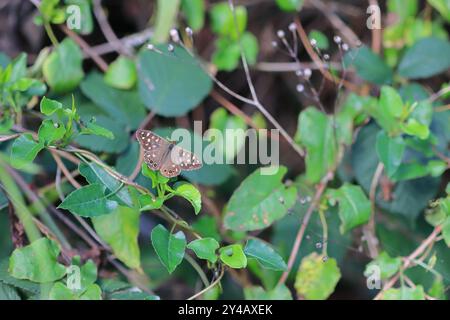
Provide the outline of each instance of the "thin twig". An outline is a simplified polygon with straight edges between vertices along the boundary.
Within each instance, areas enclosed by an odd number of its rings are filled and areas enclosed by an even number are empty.
[[[319,203],[322,196],[328,184],[333,178],[334,175],[333,172],[328,172],[319,184],[316,191],[311,203],[306,212],[303,218],[303,220],[296,236],[294,244],[289,257],[286,272],[285,270],[277,284],[283,284],[287,279],[296,259],[299,250],[307,227],[309,223],[311,217],[316,208]]]

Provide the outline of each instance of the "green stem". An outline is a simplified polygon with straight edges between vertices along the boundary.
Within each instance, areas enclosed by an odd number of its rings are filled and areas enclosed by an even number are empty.
[[[44,27],[49,38],[53,45],[53,46],[57,47],[59,44],[59,43],[56,37],[50,24],[51,23],[45,22],[44,23]]]

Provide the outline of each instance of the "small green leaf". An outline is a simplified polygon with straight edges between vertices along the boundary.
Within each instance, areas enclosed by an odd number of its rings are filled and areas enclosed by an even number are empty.
[[[228,3],[229,2],[222,2],[214,5],[213,6],[210,11],[211,23],[211,27],[214,32],[220,35],[224,36],[228,36],[233,39],[237,39],[238,33],[241,34],[245,31],[247,23],[247,9],[243,6],[235,6],[235,12],[237,24],[237,27],[236,27],[234,15]]]
[[[63,108],[63,107],[62,103],[58,102],[59,101],[49,99],[44,96],[41,101],[40,104],[40,112],[48,116],[51,115],[58,110]]]
[[[203,239],[198,239],[191,242],[186,247],[192,250],[193,250],[198,258],[207,260],[211,262],[211,263],[215,263],[217,260],[216,250],[219,248],[219,244],[215,239],[211,238],[201,238]]]
[[[438,38],[426,38],[417,42],[417,43],[407,50],[400,63],[398,71],[401,76],[410,79],[417,79],[428,78],[443,72],[450,68],[450,55],[447,53],[450,52],[450,44],[447,40],[443,40]]]
[[[40,283],[51,282],[62,278],[66,272],[66,268],[57,262],[57,260],[60,250],[57,244],[53,241],[46,238],[40,238],[40,239],[33,241],[30,245],[20,248],[15,249],[10,258],[9,263],[9,273],[14,277],[20,279],[25,279]]]
[[[403,111],[403,102],[401,97],[397,91],[393,88],[389,86],[383,86],[381,90],[380,103],[380,107],[382,110],[387,112],[394,117],[398,118],[402,115]]]
[[[296,141],[307,148],[306,163],[306,178],[312,183],[317,183],[324,177],[327,172],[335,166],[337,154],[337,145],[338,137],[334,134],[338,131],[333,128],[333,119],[315,108],[310,107],[299,114],[298,128],[296,136]]]
[[[304,0],[276,0],[276,2],[279,7],[280,8],[285,11],[299,11],[302,6],[304,2]]]
[[[85,217],[92,217],[109,214],[117,208],[118,204],[116,201],[110,200],[104,194],[104,188],[102,185],[95,183],[81,188],[74,191],[66,197],[62,203],[58,207],[69,211],[74,214]]]
[[[54,91],[60,93],[67,92],[77,87],[84,75],[82,68],[82,52],[76,43],[70,38],[65,38],[48,57],[43,64],[43,73],[46,81]]]
[[[123,56],[119,56],[114,62],[110,64],[104,76],[104,79],[107,84],[115,88],[122,89],[128,89],[132,88],[135,84],[137,80],[137,72],[135,62],[131,59]]]
[[[139,196],[139,199],[140,211],[144,211],[158,209],[162,207],[164,200],[163,198],[155,198],[155,197],[148,194],[143,195]]]
[[[195,31],[199,31],[203,27],[204,23],[205,9],[205,0],[181,0],[181,9],[186,17],[188,25],[191,29]]]
[[[341,277],[341,274],[339,268],[335,259],[329,258],[324,261],[324,257],[314,252],[304,258],[303,258],[299,269],[296,276],[295,287],[299,295],[309,300],[325,300],[333,293],[338,282]]]
[[[136,269],[140,267],[140,251],[138,243],[139,227],[139,221],[140,213],[135,209],[122,206],[119,206],[109,214],[92,218],[95,229],[99,236],[111,246],[115,255],[130,268]]]
[[[58,123],[54,123],[52,119],[48,119],[43,121],[39,129],[38,133],[39,141],[42,143],[46,144],[50,144],[59,140],[63,138],[66,132],[66,129],[64,125]]]
[[[220,256],[221,261],[230,267],[235,269],[244,268],[247,266],[247,258],[244,253],[241,245],[239,244],[234,244],[224,247],[223,247],[219,250]]]
[[[416,136],[421,139],[424,140],[428,138],[430,134],[430,131],[428,126],[421,123],[415,119],[409,119],[406,124],[402,127],[404,132],[409,135]]]
[[[382,300],[425,300],[425,293],[423,288],[420,284],[414,288],[406,287],[404,286],[400,288],[391,288],[382,293]]]
[[[379,254],[377,258],[368,264],[366,267],[365,275],[367,276],[369,270],[374,266],[378,267],[380,271],[380,275],[382,280],[388,279],[397,273],[401,267],[402,261],[400,257],[396,257],[394,258],[390,257],[388,253],[383,251]]]
[[[34,160],[37,155],[44,147],[43,141],[39,143],[35,142],[31,134],[25,133],[15,140],[12,146],[11,151],[11,163],[14,167],[19,169],[29,164]]]
[[[288,288],[283,284],[278,286],[271,290],[266,291],[261,287],[257,286],[249,287],[244,287],[244,295],[246,300],[292,300],[292,295]]]
[[[402,137],[398,136],[393,138],[389,137],[384,131],[380,131],[377,136],[376,149],[378,156],[380,160],[384,165],[387,175],[391,178],[400,166],[402,162],[403,156],[405,149],[405,143]]]
[[[180,183],[175,186],[175,194],[184,198],[190,202],[194,208],[195,214],[197,214],[200,212],[202,203],[201,200],[201,194],[199,190],[194,186],[192,184],[186,183]]]
[[[104,137],[108,139],[113,140],[114,138],[114,134],[109,130],[97,124],[92,122],[88,122],[85,129],[84,127],[81,132],[84,134],[88,134],[100,136]]]
[[[368,222],[371,212],[371,203],[360,186],[359,186],[346,183],[338,189],[329,189],[327,193],[333,206],[337,201],[339,204],[339,215],[341,222],[340,230],[342,235],[355,227]]]
[[[254,238],[248,240],[244,250],[245,254],[248,258],[252,258],[256,259],[263,268],[274,270],[283,271],[287,268],[286,264],[281,256],[269,245],[263,241]]]
[[[164,226],[158,225],[152,230],[151,234],[151,238],[152,244],[161,262],[165,266],[169,273],[172,273],[176,268],[182,261],[184,256],[186,245],[186,238],[183,232],[179,231],[174,234],[170,233]]]
[[[449,23],[450,21],[450,1],[446,0],[428,0],[428,3],[434,7]]]
[[[309,38],[310,40],[314,40],[316,41],[316,45],[319,49],[324,50],[328,50],[329,48],[329,41],[326,35],[321,32],[317,30],[312,30],[309,34]]]
[[[263,170],[269,168],[260,168],[247,177],[234,192],[229,201],[225,209],[224,223],[225,227],[234,231],[241,231],[258,230],[269,227],[275,221],[281,219],[294,204],[296,200],[296,187],[287,187],[282,183],[282,179],[288,170],[284,167],[278,167],[276,173],[269,175],[265,175]]]

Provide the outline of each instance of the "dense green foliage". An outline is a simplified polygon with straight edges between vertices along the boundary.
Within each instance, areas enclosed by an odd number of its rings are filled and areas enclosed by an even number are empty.
[[[333,35],[341,30],[310,28],[306,41],[320,61],[326,51],[336,63],[310,78],[311,69],[298,66],[291,73],[304,84],[287,88],[290,96],[270,110],[276,117],[283,113],[287,100],[295,111],[295,123],[279,121],[292,135],[292,140],[280,135],[280,168],[274,175],[265,175],[261,166],[229,164],[245,146],[245,135],[239,134],[235,145],[209,137],[228,163],[206,164],[200,169],[169,179],[140,162],[140,148],[133,133],[139,128],[150,129],[167,138],[176,126],[188,127],[193,141],[199,141],[201,133],[191,128],[191,120],[201,118],[207,128],[223,132],[228,129],[270,128],[279,126],[256,96],[250,97],[253,85],[236,93],[224,89],[217,72],[240,74],[240,82],[248,80],[247,67],[258,71],[258,55],[266,45],[253,28],[250,13],[255,7],[236,6],[233,10],[227,1],[206,5],[204,0],[155,1],[151,38],[137,49],[122,45],[108,64],[79,37],[94,33],[94,0],[41,0],[35,27],[43,26],[52,42],[35,57],[23,53],[15,57],[0,55],[0,299],[155,299],[166,298],[325,299],[342,294],[340,284],[344,283],[364,295],[353,298],[402,299],[446,299],[450,278],[450,189],[448,182],[450,127],[449,93],[450,45],[449,38],[450,6],[447,0],[428,0],[422,12],[418,0],[387,1],[385,10],[398,18],[383,30],[381,53],[367,45],[356,47]],[[286,21],[302,14],[304,1],[276,0],[268,5]],[[72,17],[67,9],[72,4],[80,6],[82,17],[80,29],[55,35],[53,30],[64,30]],[[208,32],[212,47],[208,58],[197,55],[194,40],[204,32]],[[297,42],[304,28],[297,22],[274,36],[280,48],[292,32]],[[325,82],[333,93],[333,102],[322,105],[321,94]],[[212,96],[216,108],[207,114],[202,107]],[[379,269],[380,288],[367,286],[377,274]],[[294,96],[306,91],[315,96],[305,101]],[[177,296],[173,287],[178,285],[183,296]],[[302,60],[311,58],[304,52],[300,53]],[[83,62],[93,58],[95,66]]]

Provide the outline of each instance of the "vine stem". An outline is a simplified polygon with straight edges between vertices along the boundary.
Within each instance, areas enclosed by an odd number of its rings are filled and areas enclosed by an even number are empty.
[[[364,227],[363,232],[366,239],[369,251],[369,254],[372,259],[376,258],[378,255],[378,240],[376,237],[375,216],[376,210],[376,193],[379,182],[381,177],[384,170],[384,165],[380,162],[377,166],[371,184],[369,193],[369,197],[371,204],[371,213],[369,223]]]
[[[187,299],[188,300],[193,300],[199,297],[210,290],[219,283],[224,275],[224,269],[222,268],[221,272],[218,278],[214,281],[208,286],[202,290]]]
[[[269,121],[281,134],[291,146],[298,155],[303,158],[305,155],[305,151],[301,148],[278,122],[267,110],[259,101],[251,76],[247,60],[245,56],[241,40],[240,31],[239,33],[237,18],[233,0],[228,0],[229,5],[233,15],[235,27],[238,37],[239,46],[241,59],[246,79],[252,98],[250,104],[256,107]]]
[[[297,234],[295,240],[294,244],[289,257],[286,271],[284,271],[278,282],[278,285],[285,283],[291,271],[297,256],[307,227],[309,223],[311,217],[316,208],[319,203],[322,196],[328,184],[334,177],[334,172],[330,171],[325,176],[319,184],[316,191],[311,203],[306,212]]]
[[[411,266],[415,259],[420,255],[427,249],[429,245],[433,244],[441,232],[441,226],[436,226],[431,234],[407,257],[404,260],[401,270],[404,270]],[[378,300],[382,298],[383,293],[387,290],[393,287],[400,277],[402,272],[398,272],[390,281],[386,283],[382,290],[378,293],[374,300]]]

